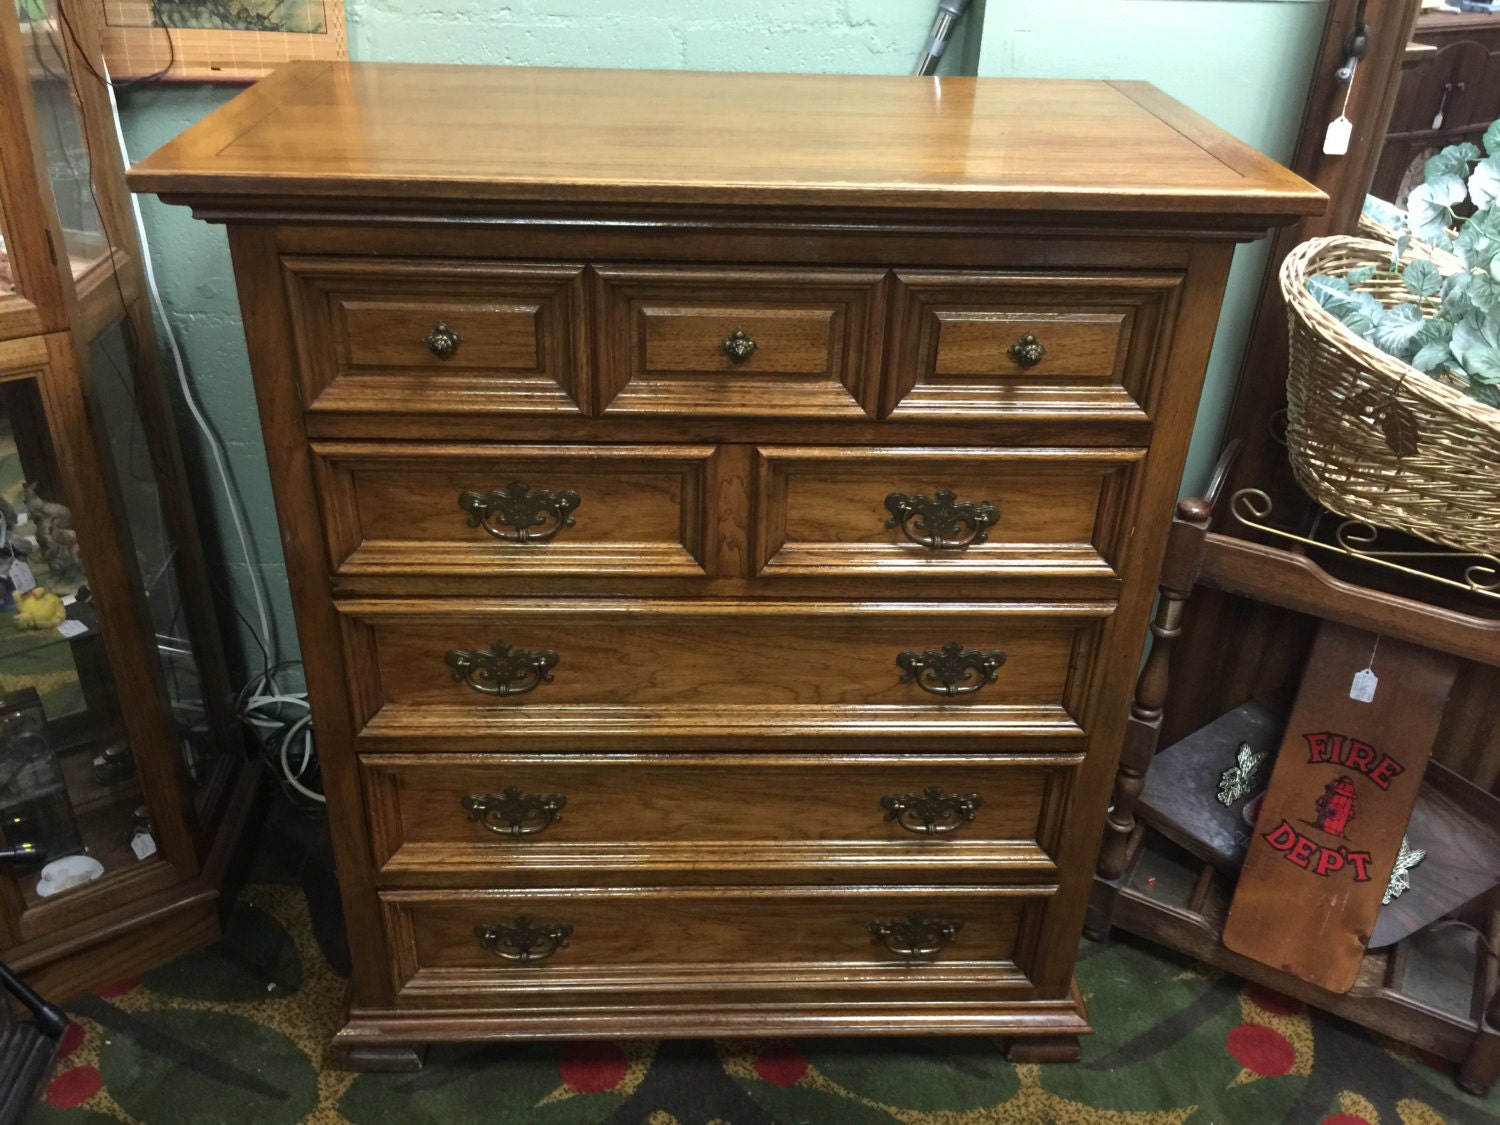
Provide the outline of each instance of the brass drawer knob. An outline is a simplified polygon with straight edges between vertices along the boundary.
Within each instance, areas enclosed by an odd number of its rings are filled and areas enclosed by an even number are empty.
[[[569,943],[574,928],[568,922],[548,923],[534,922],[530,917],[520,916],[507,923],[475,925],[475,934],[483,948],[504,960],[515,963],[534,963],[546,960]]]
[[[431,353],[441,360],[448,360],[455,354],[462,342],[462,337],[443,322],[439,321],[424,337],[423,342]]]
[[[940,489],[933,498],[921,493],[911,497],[895,491],[886,497],[885,506],[892,516],[884,522],[886,527],[900,527],[907,539],[934,550],[963,550],[970,546],[987,542],[987,529],[1000,521],[1000,511],[986,500],[977,504],[958,501],[955,492]]]
[[[721,343],[721,347],[731,361],[737,364],[742,363],[757,349],[757,343],[746,333],[741,329],[737,329]]]
[[[497,794],[472,794],[462,797],[460,803],[472,821],[482,823],[484,828],[497,834],[520,837],[540,833],[561,819],[561,812],[567,802],[566,797],[560,794],[542,795],[524,793],[519,787],[511,786]]]
[[[554,680],[551,670],[559,661],[556,651],[515,649],[498,639],[486,650],[450,650],[444,657],[455,682],[464,682],[472,689],[483,694],[501,696],[524,694],[531,691],[539,685]]]
[[[895,955],[909,959],[934,957],[953,942],[965,923],[959,918],[940,918],[912,915],[905,919],[876,920],[870,923],[869,928],[873,940]]]
[[[965,649],[956,641],[945,644],[941,650],[905,651],[897,655],[896,662],[903,672],[901,682],[914,682],[923,690],[931,694],[949,697],[974,693],[996,680],[996,674],[1007,658],[1003,651],[995,650],[987,652]]]
[[[978,809],[984,802],[979,794],[944,794],[939,787],[928,787],[920,794],[888,794],[881,797],[880,804],[885,811],[885,820],[897,822],[903,829],[919,835],[938,835],[953,832],[974,821]]]
[[[486,492],[464,491],[458,498],[458,507],[469,515],[469,527],[480,527],[497,539],[516,543],[543,542],[552,539],[562,528],[574,525],[573,511],[582,503],[577,493],[570,491],[553,492],[543,489],[532,489],[522,481],[513,481],[505,489]]]
[[[1024,368],[1031,368],[1040,363],[1046,354],[1046,349],[1032,333],[1026,333],[1009,348],[1009,354],[1018,365]]]

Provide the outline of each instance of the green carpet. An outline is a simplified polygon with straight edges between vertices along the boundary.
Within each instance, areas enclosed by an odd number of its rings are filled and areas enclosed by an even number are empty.
[[[1500,1090],[1484,1101],[1461,1093],[1448,1074],[1408,1052],[1285,999],[1130,940],[1080,947],[1079,977],[1098,1033],[1086,1039],[1083,1063],[1042,1067],[1008,1065],[995,1040],[931,1038],[716,1042],[601,1042],[434,1046],[423,1072],[405,1075],[350,1075],[327,1066],[326,1041],[338,1025],[346,965],[333,878],[320,828],[289,813],[275,812],[224,941],[68,1006],[76,1021],[35,1122],[50,1125],[130,1121],[150,1125],[291,1125],[302,1122],[583,1125],[938,1125],[1111,1123],[1221,1125],[1439,1125],[1496,1121]]]

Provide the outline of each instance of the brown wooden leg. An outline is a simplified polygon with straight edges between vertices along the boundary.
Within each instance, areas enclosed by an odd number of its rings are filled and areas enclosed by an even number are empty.
[[[1500,1075],[1500,992],[1497,992],[1489,1004],[1486,1021],[1474,1041],[1457,1077],[1458,1084],[1467,1092],[1479,1097],[1486,1097]]]
[[[1122,880],[1106,880],[1096,875],[1093,884],[1089,903],[1086,914],[1083,933],[1088,940],[1099,942],[1108,940],[1112,929],[1115,900],[1122,884]]]
[[[425,1061],[426,1049],[425,1045],[367,1045],[339,1048],[336,1053],[340,1063],[345,1069],[362,1072],[389,1072],[406,1073],[420,1071]]]
[[[1006,1057],[1009,1062],[1018,1064],[1041,1063],[1064,1063],[1080,1061],[1082,1052],[1078,1036],[1042,1036],[1010,1039],[1006,1049]]]

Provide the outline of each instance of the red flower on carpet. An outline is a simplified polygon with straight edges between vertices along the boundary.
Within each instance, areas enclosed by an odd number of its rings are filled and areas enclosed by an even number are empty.
[[[1242,1024],[1230,1030],[1226,1042],[1227,1050],[1236,1061],[1255,1074],[1265,1078],[1289,1074],[1296,1062],[1295,1046],[1285,1036],[1271,1028],[1255,1024]]]
[[[1299,1015],[1306,1009],[1302,1002],[1270,989],[1251,984],[1246,989],[1246,994],[1253,1003],[1272,1015],[1289,1017]]]
[[[808,1063],[794,1044],[784,1042],[767,1044],[755,1059],[754,1068],[758,1077],[769,1084],[783,1087],[795,1085],[807,1071]]]
[[[1324,1118],[1321,1125],[1370,1125],[1369,1121],[1363,1117],[1355,1115],[1341,1113]]]
[[[72,1108],[80,1105],[92,1098],[102,1087],[102,1079],[99,1071],[94,1066],[78,1066],[59,1073],[46,1088],[45,1099],[52,1106],[58,1108]]]
[[[70,1021],[66,1027],[60,1042],[58,1050],[58,1060],[65,1059],[75,1051],[83,1042],[86,1037],[86,1032],[82,1025],[75,1021]]]
[[[113,998],[125,995],[132,991],[140,985],[142,979],[138,974],[114,982],[97,990],[97,995],[106,998]]]
[[[560,1075],[567,1087],[576,1093],[587,1094],[603,1093],[615,1089],[625,1077],[628,1069],[628,1061],[622,1048],[615,1043],[607,1041],[584,1041],[572,1043],[566,1048],[558,1064]]]

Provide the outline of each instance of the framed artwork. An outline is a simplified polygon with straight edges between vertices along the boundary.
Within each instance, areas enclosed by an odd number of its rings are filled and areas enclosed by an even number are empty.
[[[165,80],[247,82],[264,76],[281,63],[301,59],[340,60],[349,57],[343,0],[102,0],[101,28],[104,54],[113,79],[159,78]]]

